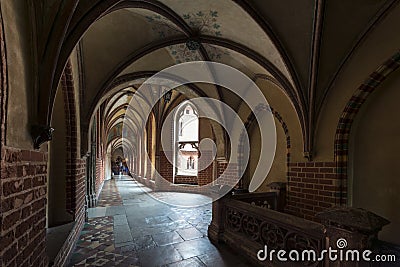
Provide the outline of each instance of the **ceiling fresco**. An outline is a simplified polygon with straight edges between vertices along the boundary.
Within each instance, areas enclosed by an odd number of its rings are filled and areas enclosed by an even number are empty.
[[[222,37],[221,28],[218,11],[214,10],[199,10],[201,11],[185,13],[181,16],[189,26],[198,34]],[[167,48],[169,53],[177,64],[185,62],[205,60],[204,59],[197,49],[190,49],[188,44],[178,44],[176,45],[172,45]],[[164,38],[174,36],[181,31],[171,24],[169,20],[164,17],[156,14],[146,16],[147,21],[152,25],[152,30],[158,34],[159,38]],[[207,46],[207,53],[210,60],[220,59],[224,55],[229,55],[228,50],[221,50],[211,46]]]
[[[211,11],[217,11],[217,23],[220,27],[210,32],[201,32],[206,35],[212,35],[213,32],[221,32],[219,36],[215,35],[213,36],[221,37],[242,44],[258,53],[267,59],[277,67],[289,81],[293,83],[292,78],[283,59],[278,50],[270,38],[259,25],[255,22],[253,18],[238,5],[234,1],[228,0],[198,0],[194,1],[176,0],[159,0],[173,10],[186,21],[188,20],[184,16],[193,14],[195,15],[199,12],[206,14]],[[197,15],[195,20],[198,20]],[[191,17],[192,21],[195,18]]]
[[[280,1],[272,0],[164,0],[130,1],[81,0],[77,1],[61,1],[62,5],[47,19],[47,13],[39,9],[36,15],[38,25],[45,22],[49,25],[62,25],[61,30],[52,32],[56,27],[43,27],[37,42],[38,54],[42,60],[38,72],[40,96],[51,96],[38,98],[37,120],[44,125],[49,122],[59,79],[74,47],[77,51],[80,82],[84,92],[82,99],[82,122],[87,127],[95,110],[101,106],[102,101],[108,101],[114,94],[132,84],[140,83],[153,73],[177,63],[207,59],[230,65],[248,74],[264,74],[256,76],[273,82],[283,90],[295,108],[302,130],[305,155],[312,155],[314,137],[323,134],[315,131],[317,125],[323,122],[324,111],[332,109],[324,107],[336,87],[342,90],[338,97],[345,98],[345,88],[357,87],[349,81],[361,81],[399,48],[399,34],[394,34],[393,25],[399,25],[400,0],[363,0],[341,1],[291,0]],[[200,87],[199,92],[203,95],[220,98],[232,106],[236,106],[229,95],[225,96],[220,88]],[[274,79],[261,71],[267,69]],[[52,10],[47,2],[42,6]]]

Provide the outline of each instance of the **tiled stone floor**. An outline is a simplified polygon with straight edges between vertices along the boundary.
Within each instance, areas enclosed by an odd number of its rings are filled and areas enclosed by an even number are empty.
[[[173,206],[163,203],[170,201],[177,203],[196,203],[204,201],[208,197],[194,194],[159,192],[155,193],[146,187],[127,176],[117,177],[114,179],[106,182],[101,193],[98,207],[89,209],[88,214],[89,219],[82,232],[70,262],[70,266],[175,266],[188,266],[192,267],[201,266],[233,266],[238,267],[251,266],[237,254],[225,246],[215,246],[211,244],[207,236],[207,228],[211,220],[211,204],[196,207],[186,208]]]
[[[97,205],[99,207],[119,206],[123,204],[122,201],[121,197],[118,190],[117,186],[115,182],[106,182],[103,187],[102,191],[101,191]]]

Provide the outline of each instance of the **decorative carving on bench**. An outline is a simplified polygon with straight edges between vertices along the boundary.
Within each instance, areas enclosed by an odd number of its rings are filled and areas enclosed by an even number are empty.
[[[265,221],[260,218],[256,218],[255,216],[243,214],[243,213],[230,207],[227,207],[226,214],[226,228],[235,232],[245,235],[246,237],[263,245],[267,245],[270,249],[284,249],[288,251],[294,249],[300,251],[307,249],[311,249],[318,251],[321,249],[319,240],[306,236],[289,228],[290,226],[287,228]]]
[[[285,247],[290,250],[293,249],[300,251],[307,250],[320,251],[319,244],[318,246],[318,241],[312,238],[296,233],[292,232],[285,237],[286,238],[285,242],[286,246]]]
[[[226,213],[227,219],[227,223],[229,228],[236,232],[240,231],[241,227],[241,219],[243,215],[239,212],[232,209],[228,209]]]
[[[267,202],[269,201],[263,200],[265,201],[260,200],[256,201],[253,201],[249,204],[263,208],[265,208],[270,209],[271,207],[271,205]]]
[[[321,213],[317,215],[323,223],[318,223],[280,212],[277,202],[273,202],[276,197],[276,192],[266,192],[262,193],[246,193],[234,195],[228,195],[213,203],[213,224],[209,228],[209,237],[214,242],[223,242],[245,254],[256,266],[283,266],[275,259],[271,262],[260,262],[256,253],[266,245],[269,251],[273,250],[277,251],[281,250],[290,251],[294,250],[300,253],[305,250],[310,251],[315,251],[315,257],[319,256],[321,251],[329,247],[337,249],[337,240],[344,237],[347,241],[347,249],[356,249],[360,251],[371,248],[371,241],[375,241],[375,248],[383,245],[377,245],[377,235],[384,225],[390,223],[385,219],[364,209],[336,207]],[[310,262],[287,262],[286,266],[339,266],[337,260],[329,263],[325,261]],[[264,201],[275,204],[276,209],[266,209],[256,205],[258,203],[264,204]],[[351,261],[347,264],[342,262],[340,266],[353,266]]]
[[[243,231],[250,239],[255,241],[259,240],[260,234],[260,221],[251,216],[245,215],[241,218],[241,224]]]
[[[266,244],[269,248],[274,249],[284,249],[285,233],[286,231],[280,228],[275,225],[264,222],[263,222],[261,226],[261,240],[260,238],[261,243]]]

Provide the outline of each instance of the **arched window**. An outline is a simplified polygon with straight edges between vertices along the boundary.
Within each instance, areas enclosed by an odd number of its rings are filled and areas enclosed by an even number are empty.
[[[188,176],[197,176],[198,158],[199,129],[199,120],[197,111],[195,107],[188,101],[184,101],[179,107],[176,114],[175,119],[175,167],[175,175]]]

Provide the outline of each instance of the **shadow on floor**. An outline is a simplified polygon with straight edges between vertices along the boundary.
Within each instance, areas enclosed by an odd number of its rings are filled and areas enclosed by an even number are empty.
[[[70,266],[192,266],[233,266],[237,267],[250,266],[244,259],[223,245],[217,247],[210,242],[207,236],[207,229],[211,219],[211,204],[193,208],[184,208],[171,206],[155,199],[149,194],[157,194],[157,198],[165,199],[177,197],[189,202],[197,198],[208,197],[195,194],[178,193],[179,195],[169,192],[153,192],[128,176],[106,181],[98,202],[102,207],[93,208],[88,210],[89,219],[85,225],[70,261]]]

